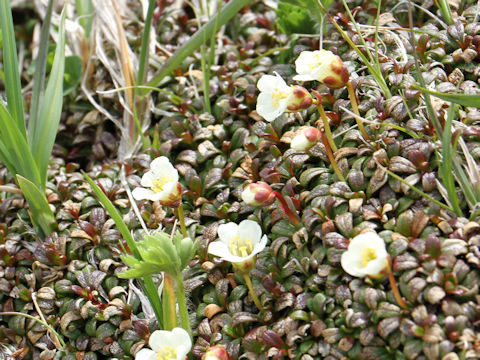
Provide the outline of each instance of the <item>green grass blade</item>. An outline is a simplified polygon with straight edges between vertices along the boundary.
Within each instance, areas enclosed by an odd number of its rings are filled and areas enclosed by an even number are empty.
[[[454,150],[451,143],[452,137],[453,115],[454,117],[455,107],[451,105],[448,112],[442,139],[442,160],[440,163],[440,170],[442,177],[443,184],[447,191],[448,195],[448,199],[453,209],[454,213],[458,216],[462,216],[462,212],[460,207],[456,190],[454,175],[452,171],[453,169],[453,164]]]
[[[13,22],[9,0],[0,0],[0,27],[2,34],[4,71],[5,81],[5,89],[7,97],[8,109],[10,114],[23,137],[26,138],[26,131],[24,115],[23,102],[20,79],[18,68],[18,61]]]
[[[52,68],[41,106],[39,116],[36,121],[29,124],[29,138],[30,148],[37,162],[43,188],[45,186],[48,163],[54,143],[57,132],[62,110],[63,100],[63,82],[65,62],[65,54],[64,50],[65,40],[64,24],[65,20],[65,10],[63,11],[59,30],[59,37],[53,62]]]
[[[145,18],[144,31],[142,36],[141,49],[139,59],[139,64],[137,76],[137,85],[141,85],[145,83],[147,75],[147,69],[149,54],[148,50],[149,50],[150,37],[152,22],[153,14],[156,4],[156,0],[149,0],[149,2],[146,19]]]
[[[40,178],[37,166],[28,146],[27,141],[15,124],[15,122],[2,102],[0,102],[0,136],[3,146],[0,146],[0,153],[3,153],[5,164],[9,164],[14,170],[11,175],[19,174],[25,177],[36,185],[41,188]]]
[[[53,7],[53,0],[49,0],[44,21],[42,28],[38,54],[35,63],[35,71],[33,81],[33,89],[31,106],[30,111],[30,116],[28,122],[29,133],[30,132],[31,124],[36,124],[39,114],[39,106],[40,100],[43,95],[48,51],[48,43],[51,20],[51,16]]]
[[[31,213],[31,217],[33,224],[43,232],[39,237],[44,238],[53,232],[56,227],[56,222],[54,214],[50,208],[44,192],[41,190],[33,183],[21,175],[17,174],[17,181],[22,192],[29,205],[29,209]]]
[[[411,87],[418,89],[423,92],[434,96],[446,101],[450,102],[464,106],[471,107],[480,107],[480,96],[477,94],[467,94],[445,93],[438,92],[431,90],[427,89],[421,86],[414,85]]]
[[[134,257],[139,260],[143,260],[134,240],[128,228],[122,218],[120,214],[112,203],[104,193],[86,173],[82,173],[92,188],[100,203],[103,205],[114,221],[126,242]],[[143,280],[138,279],[141,285],[150,301],[155,313],[160,328],[162,328],[163,319],[161,301],[156,287],[151,276],[145,276]],[[127,253],[121,241],[120,243],[125,253]]]
[[[187,42],[172,55],[159,72],[148,84],[150,86],[157,86],[162,81],[165,76],[169,74],[181,64],[184,59],[198,49],[202,45],[205,38],[209,38],[213,32],[215,32],[218,28],[222,26],[241,10],[245,6],[252,0],[231,0],[222,10],[222,11],[213,18],[191,37],[189,41]],[[142,91],[142,95],[146,95],[147,91]]]
[[[447,0],[437,0],[436,2],[440,10],[443,19],[447,25],[453,25],[454,23],[449,3]]]
[[[76,0],[75,3],[76,7],[76,11],[79,18],[79,22],[85,32],[86,37],[89,38],[92,26],[94,13],[95,9],[94,10],[93,4],[91,0]]]

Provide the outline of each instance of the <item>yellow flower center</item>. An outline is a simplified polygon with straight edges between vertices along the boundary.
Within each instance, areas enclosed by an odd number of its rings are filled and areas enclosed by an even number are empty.
[[[272,106],[275,107],[279,107],[280,105],[280,101],[283,99],[287,98],[289,94],[287,92],[283,91],[282,92],[279,88],[275,88],[273,91],[272,96]]]
[[[163,190],[163,186],[167,183],[172,181],[171,177],[167,176],[163,176],[159,179],[153,180],[153,184],[151,187],[152,190],[156,193],[160,192]]]
[[[251,254],[253,250],[252,243],[250,239],[242,239],[238,236],[236,236],[229,239],[229,247],[230,251],[233,255],[242,257],[246,257]]]
[[[321,54],[318,54],[318,53],[314,55],[314,59],[315,61],[310,62],[308,65],[309,69],[312,71],[316,68],[320,66],[322,63],[322,58]]]
[[[157,351],[156,358],[156,360],[176,360],[177,358],[177,349],[175,349],[171,347],[165,347]]]
[[[367,266],[369,262],[376,259],[377,257],[376,250],[371,248],[367,248],[363,251],[362,256],[362,264],[365,268]]]

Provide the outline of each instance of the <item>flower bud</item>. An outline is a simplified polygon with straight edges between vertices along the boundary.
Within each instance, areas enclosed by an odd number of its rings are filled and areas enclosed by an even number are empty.
[[[298,75],[293,78],[294,80],[305,81],[317,80],[323,83],[331,89],[336,89],[344,87],[347,83],[349,79],[349,75],[348,70],[339,56],[335,55],[331,51],[321,50],[315,51],[303,51],[295,62],[296,68]]]
[[[275,198],[275,193],[272,188],[268,184],[264,182],[258,181],[258,182],[247,185],[244,189],[241,195],[242,199],[247,205],[254,206],[266,206],[270,205],[274,202]]]
[[[321,131],[314,127],[308,126],[301,129],[296,132],[294,137],[291,142],[291,148],[298,151],[305,151],[314,145],[319,141],[321,136],[320,132]]]
[[[224,346],[222,345],[216,345],[212,347],[203,355],[202,360],[231,360],[231,357]]]
[[[306,109],[311,106],[313,101],[311,96],[307,89],[303,87],[297,85],[292,87],[292,92],[293,96],[289,97],[289,101],[286,110],[288,112],[293,112],[300,111]]]

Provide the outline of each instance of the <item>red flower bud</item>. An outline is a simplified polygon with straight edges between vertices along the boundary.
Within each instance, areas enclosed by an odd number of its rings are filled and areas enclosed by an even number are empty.
[[[270,205],[274,202],[275,198],[275,193],[271,187],[267,183],[259,181],[255,183],[250,184],[245,187],[241,195],[243,201],[251,206],[266,206]]]
[[[212,347],[203,355],[202,360],[231,360],[231,357],[224,346],[222,345],[216,345]]]

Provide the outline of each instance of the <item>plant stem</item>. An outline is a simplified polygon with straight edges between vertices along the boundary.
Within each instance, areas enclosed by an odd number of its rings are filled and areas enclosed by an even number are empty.
[[[338,150],[334,142],[330,127],[329,122],[322,104],[318,102],[317,107],[323,122],[324,126],[325,133],[329,144],[331,148],[334,153]]]
[[[352,81],[348,81],[347,83],[347,87],[350,100],[352,108],[354,112],[358,117],[355,117],[355,121],[357,122],[359,129],[362,134],[362,135],[366,141],[370,141],[370,138],[361,120],[360,119],[360,114],[358,108],[357,100],[356,98],[355,91],[351,82]]]
[[[184,213],[183,203],[180,203],[180,204],[176,212],[177,212],[177,217],[180,223],[180,226],[183,237],[185,238],[189,237],[188,234],[185,222],[185,218]]]
[[[177,300],[179,307],[179,312],[181,324],[182,328],[186,330],[192,338],[192,332],[189,318],[187,305],[186,300],[185,291],[181,274],[176,277],[177,288],[176,297],[177,295]]]
[[[292,211],[288,205],[282,194],[278,192],[274,192],[276,198],[280,201],[282,209],[289,218],[295,227],[296,226],[300,225],[301,222],[297,214],[292,212]]]
[[[165,329],[170,331],[177,326],[176,301],[175,297],[174,280],[170,274],[163,272],[164,281],[164,285],[162,295],[162,300],[164,327]]]
[[[264,309],[253,287],[253,285],[250,277],[247,272],[247,274],[242,274],[245,281],[246,285],[249,290],[251,296],[255,304],[260,311],[263,311]]]
[[[335,159],[331,148],[326,137],[323,132],[323,131],[320,130],[320,132],[323,144],[324,144],[326,149],[327,155],[333,168],[333,169],[339,180],[345,182],[345,179],[342,174]]]
[[[390,265],[389,265],[387,270],[388,272],[388,276],[390,284],[391,287],[394,294],[394,296],[399,306],[404,309],[408,309],[407,305],[403,299],[400,293],[398,288],[397,283],[393,274],[393,272]]]

